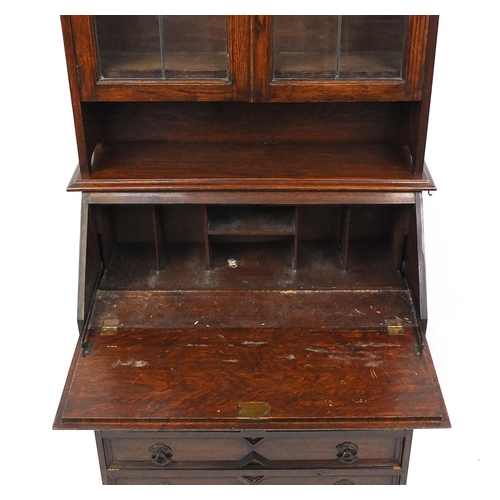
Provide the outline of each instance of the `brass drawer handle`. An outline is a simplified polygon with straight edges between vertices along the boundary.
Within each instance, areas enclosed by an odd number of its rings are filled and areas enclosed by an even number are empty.
[[[337,452],[337,461],[346,464],[352,464],[358,460],[357,453],[359,448],[355,444],[348,442],[340,444],[336,447]]]
[[[172,449],[168,446],[162,443],[157,443],[149,448],[149,450],[152,454],[152,461],[155,465],[164,466],[169,465],[172,461]]]

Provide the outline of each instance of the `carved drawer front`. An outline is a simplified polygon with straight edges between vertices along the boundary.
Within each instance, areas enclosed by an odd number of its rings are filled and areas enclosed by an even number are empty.
[[[111,479],[110,483],[120,485],[260,485],[291,485],[295,484],[306,485],[390,485],[399,484],[400,478],[398,475],[364,475],[307,475],[307,473],[296,475],[297,474],[286,476],[281,472],[282,475],[275,476],[263,475],[253,475],[221,476],[219,475],[211,477],[209,472],[204,476],[201,470],[196,477],[180,477],[176,476],[172,477],[123,477]]]
[[[403,438],[392,434],[333,432],[320,432],[290,433],[271,433],[255,447],[256,451],[271,461],[326,461],[331,465],[358,465],[369,462],[376,462],[376,464],[401,464],[401,458]]]
[[[324,432],[239,432],[143,433],[137,437],[132,433],[116,437],[103,438],[107,468],[192,468],[243,468],[253,466],[270,469],[283,466],[290,463],[293,468],[343,468],[349,466],[358,468],[376,466],[400,466],[401,461],[405,432],[350,432],[346,431]]]
[[[151,437],[135,439],[120,438],[104,440],[108,465],[114,465],[139,462],[143,466],[147,465],[164,467],[172,463],[207,462],[236,462],[247,454],[249,450],[249,445],[244,439],[236,439],[229,433],[225,435],[218,434],[217,438],[211,436],[207,437],[204,433],[190,437],[178,437],[172,434],[156,433]]]

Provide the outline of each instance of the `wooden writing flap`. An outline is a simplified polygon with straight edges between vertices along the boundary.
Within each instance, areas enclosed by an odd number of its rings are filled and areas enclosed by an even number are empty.
[[[77,348],[75,362],[56,422],[56,427],[97,429],[146,427],[157,428],[199,428],[216,429],[259,426],[276,429],[285,422],[305,428],[411,428],[448,426],[448,420],[429,351],[419,356],[415,351],[415,327],[386,331],[348,331],[262,328],[190,329],[119,328],[115,335],[102,335],[100,329],[91,329],[89,337],[92,347],[89,355],[83,356],[81,348]],[[241,403],[260,403],[266,411],[246,418],[240,419],[238,413]]]

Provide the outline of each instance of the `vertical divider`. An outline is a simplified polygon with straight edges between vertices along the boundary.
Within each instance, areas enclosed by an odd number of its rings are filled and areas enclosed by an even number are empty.
[[[351,211],[351,207],[347,206],[343,206],[341,210],[340,240],[341,257],[341,261],[342,269],[346,271],[347,265],[348,256],[349,236],[350,225]]]
[[[112,209],[110,206],[100,206],[95,210],[95,214],[100,251],[104,269],[108,268],[116,243],[116,239],[114,221]]]
[[[162,259],[165,240],[163,222],[163,214],[161,206],[153,206],[153,216],[154,238],[156,264],[158,271],[162,266]]]
[[[338,21],[337,42],[336,52],[335,71],[335,77],[338,79],[340,75],[340,67],[341,47],[342,25],[342,15],[338,15]]]
[[[293,269],[296,270],[297,268],[297,264],[298,244],[298,237],[299,219],[298,214],[299,216],[299,207],[295,205],[295,216],[294,225],[293,246]]]
[[[209,216],[208,207],[209,206],[205,205],[203,215],[204,220],[203,223],[204,238],[205,246],[205,250],[206,268],[210,271],[211,265],[211,244],[209,234]]]
[[[393,258],[395,268],[401,271],[404,252],[409,229],[410,217],[410,206],[402,206],[396,213],[393,224],[392,244]]]
[[[159,20],[159,31],[160,45],[160,49],[162,65],[162,79],[165,79],[165,41],[163,27],[163,17],[164,16],[160,15],[158,16]]]

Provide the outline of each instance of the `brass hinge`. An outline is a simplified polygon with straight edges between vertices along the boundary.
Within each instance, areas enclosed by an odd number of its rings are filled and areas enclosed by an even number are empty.
[[[393,319],[389,320],[385,320],[385,324],[389,335],[404,335],[404,331],[401,320],[396,319]]]
[[[114,319],[107,319],[109,320],[104,320],[103,325],[101,329],[100,335],[109,336],[116,335],[118,330],[118,321]]]
[[[269,402],[242,402],[238,403],[237,414],[237,419],[244,419],[255,420],[266,419],[270,418],[270,406]]]

